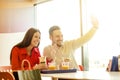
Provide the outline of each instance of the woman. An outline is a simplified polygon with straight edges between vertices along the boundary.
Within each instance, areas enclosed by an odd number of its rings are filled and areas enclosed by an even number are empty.
[[[26,33],[22,41],[14,46],[11,51],[10,58],[10,62],[12,66],[12,70],[22,70],[21,65],[22,61],[25,59],[27,59],[30,63],[32,69],[41,69],[47,67],[44,65],[40,65],[39,62],[39,57],[41,56],[39,51],[38,47],[40,43],[41,34],[39,30],[34,28],[30,28]],[[28,69],[28,64],[26,61],[24,64],[24,69]]]

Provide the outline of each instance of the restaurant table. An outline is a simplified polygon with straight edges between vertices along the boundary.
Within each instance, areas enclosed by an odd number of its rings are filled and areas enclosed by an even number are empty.
[[[76,71],[78,72],[66,73],[58,73],[44,74],[42,72],[41,76],[44,77],[51,77],[52,79],[53,80],[58,80],[62,79],[67,80],[120,80],[120,72],[114,72],[100,71]]]

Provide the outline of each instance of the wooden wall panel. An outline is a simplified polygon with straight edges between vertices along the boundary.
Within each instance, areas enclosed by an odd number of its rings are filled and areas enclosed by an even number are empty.
[[[34,3],[30,0],[0,0],[0,8],[15,8],[26,7],[30,7],[34,5]]]

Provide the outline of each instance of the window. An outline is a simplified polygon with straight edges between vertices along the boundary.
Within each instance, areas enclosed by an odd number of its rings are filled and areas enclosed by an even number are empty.
[[[120,54],[120,37],[119,33],[120,35],[119,26],[120,26],[119,22],[120,17],[119,13],[120,15],[119,8],[120,6],[118,0],[86,0],[86,6],[87,4],[86,8],[87,8],[86,12],[83,12],[87,15],[87,19],[88,21],[91,14],[96,15],[99,21],[99,28],[97,32],[93,38],[88,44],[89,61],[90,70],[97,69],[98,71],[98,69],[102,70],[101,69],[105,70],[108,63],[108,61],[112,56]],[[86,25],[89,27],[89,24]]]
[[[79,0],[53,0],[42,4],[37,5],[36,7],[36,11],[37,17],[36,15],[37,20],[36,23],[38,28],[40,29],[41,33],[41,42],[40,46],[41,54],[43,49],[46,45],[51,44],[51,40],[50,42],[49,37],[48,31],[50,26],[56,25],[60,26],[64,35],[64,40],[69,40],[74,39],[80,37],[80,11]],[[76,60],[77,62],[78,60],[78,64],[81,64],[81,51],[82,50],[78,49],[75,54]]]

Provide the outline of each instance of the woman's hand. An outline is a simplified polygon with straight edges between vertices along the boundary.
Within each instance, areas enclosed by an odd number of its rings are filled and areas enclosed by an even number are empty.
[[[48,69],[48,68],[47,64],[41,63],[43,64],[37,64],[32,68],[35,69],[39,69],[43,70],[44,69]]]

